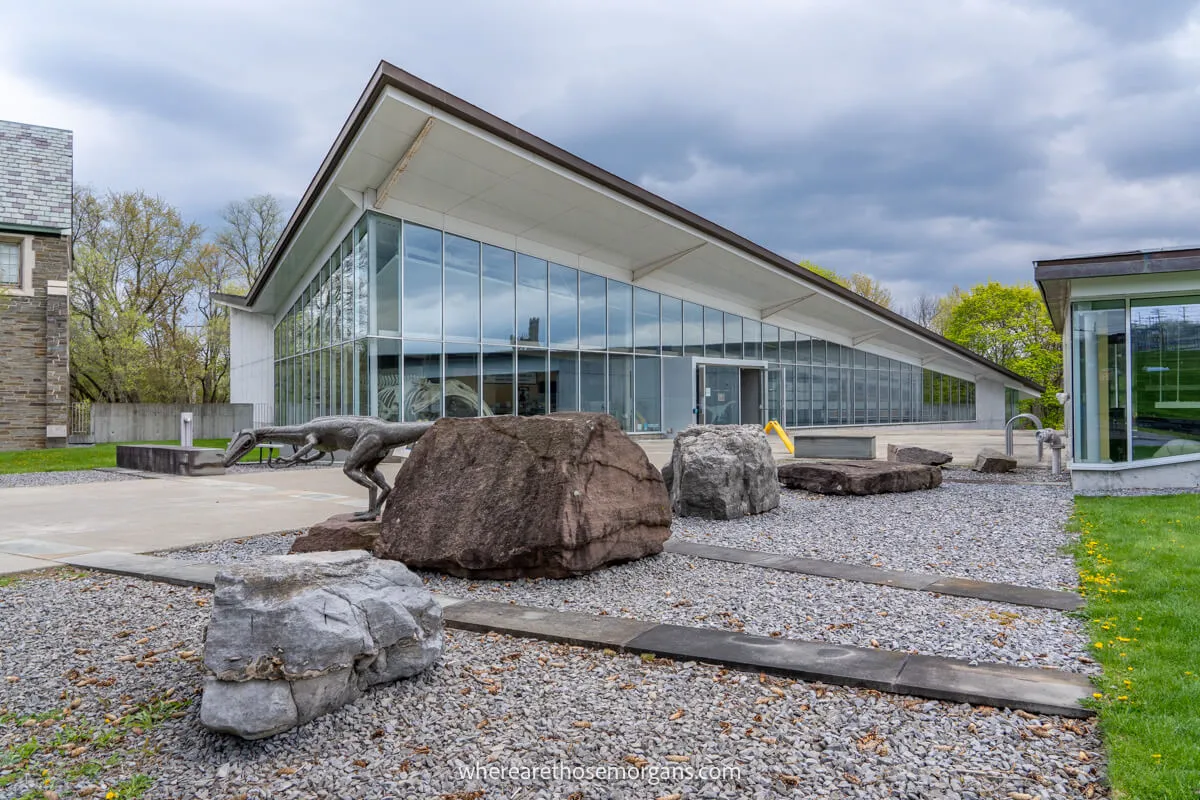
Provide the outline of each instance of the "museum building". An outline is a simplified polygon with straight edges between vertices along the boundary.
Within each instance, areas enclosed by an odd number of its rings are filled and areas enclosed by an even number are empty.
[[[1040,395],[1041,387],[679,206],[613,175],[385,62],[381,63],[296,208],[263,272],[245,297],[220,296],[231,308],[231,400],[255,404],[258,423],[294,424],[327,414],[364,414],[405,421],[497,414],[533,415],[574,410],[608,412],[629,432],[671,434],[694,422],[729,424],[781,421],[786,427],[909,424],[1001,428],[1020,398]]]

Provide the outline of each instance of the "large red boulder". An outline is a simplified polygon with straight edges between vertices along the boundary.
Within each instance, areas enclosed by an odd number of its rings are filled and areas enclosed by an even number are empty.
[[[607,414],[568,413],[534,417],[443,418],[417,442],[400,472],[384,510],[375,556],[404,562],[408,567],[441,571],[457,576],[503,579],[523,577],[566,577],[586,573],[608,564],[632,560],[659,553],[670,534],[671,505],[663,480],[644,452]]]

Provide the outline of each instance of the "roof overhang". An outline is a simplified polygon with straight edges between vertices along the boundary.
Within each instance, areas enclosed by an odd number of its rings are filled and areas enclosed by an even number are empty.
[[[1158,275],[1171,273],[1200,271],[1200,248],[1189,247],[1165,249],[1129,251],[1034,261],[1035,280],[1041,292],[1055,329],[1061,333],[1066,323],[1073,283],[1098,279]]]
[[[1040,394],[1042,387],[722,227],[571,154],[385,62],[379,66],[285,228],[263,272],[244,302],[250,310],[277,314],[301,280],[353,217],[370,208],[472,235],[472,229],[496,232],[514,248],[581,266],[621,271],[626,281],[663,291],[682,286],[712,299],[711,303],[787,327],[824,331],[851,344],[881,348],[888,342],[932,368],[977,379],[987,377],[1030,394]]]

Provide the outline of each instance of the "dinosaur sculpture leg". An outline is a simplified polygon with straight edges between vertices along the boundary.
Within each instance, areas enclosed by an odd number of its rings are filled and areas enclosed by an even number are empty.
[[[357,441],[345,461],[343,469],[345,475],[353,481],[369,490],[369,508],[354,515],[356,519],[368,520],[377,518],[390,489],[378,466],[390,451],[390,448],[384,448],[378,435],[368,434]]]
[[[303,459],[311,453],[318,443],[318,437],[314,434],[309,434],[306,438],[305,444],[291,455],[279,460],[287,464],[305,463]]]

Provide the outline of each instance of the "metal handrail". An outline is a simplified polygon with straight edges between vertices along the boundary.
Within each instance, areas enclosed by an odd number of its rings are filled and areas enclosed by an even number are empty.
[[[1005,454],[1012,457],[1014,453],[1014,446],[1013,427],[1016,422],[1021,419],[1031,420],[1039,431],[1044,429],[1042,422],[1038,417],[1030,413],[1022,413],[1014,416],[1006,422],[1005,431]],[[1043,442],[1039,437],[1038,442],[1038,462],[1041,462],[1043,455]]]

